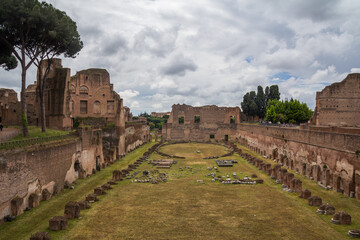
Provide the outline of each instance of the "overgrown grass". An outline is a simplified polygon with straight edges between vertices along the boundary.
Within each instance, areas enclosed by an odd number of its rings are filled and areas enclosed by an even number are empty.
[[[62,191],[59,195],[54,197],[48,201],[41,202],[39,207],[37,207],[21,215],[13,222],[3,224],[0,228],[0,239],[3,240],[29,239],[31,234],[40,231],[48,231],[48,222],[51,217],[65,214],[64,213],[64,208],[66,203],[70,201],[80,201],[85,200],[85,196],[93,192],[94,188],[102,185],[112,178],[112,170],[124,168],[130,163],[134,161],[139,157],[150,147],[155,143],[149,143],[132,152],[112,165],[85,179],[78,179],[74,189],[72,190],[67,189]],[[69,220],[69,228],[67,231],[55,232],[51,232],[52,238],[57,236],[57,239],[65,239],[60,237],[76,226],[77,222],[81,222],[81,219],[77,220]],[[101,197],[101,200],[107,197],[105,196]]]
[[[200,149],[201,154],[220,155],[227,151],[225,147],[214,148],[215,145],[191,143],[162,146],[161,151],[175,155],[187,155],[185,159],[181,159],[169,169],[161,169],[160,172],[165,172],[169,176],[168,182],[156,184],[142,183],[136,183],[129,180],[122,181],[105,195],[100,197],[100,201],[90,205],[92,209],[81,211],[81,219],[69,220],[69,229],[64,231],[50,233],[53,239],[194,239],[347,239],[346,232],[350,229],[359,228],[360,204],[354,200],[332,191],[326,191],[310,180],[296,174],[303,182],[304,186],[336,207],[336,211],[345,210],[351,214],[353,222],[351,226],[344,226],[334,225],[329,222],[331,216],[323,216],[316,213],[316,207],[308,206],[306,200],[298,198],[299,194],[286,192],[282,190],[280,185],[236,154],[226,159],[235,159],[239,162],[230,168],[220,168],[216,175],[230,175],[234,172],[241,177],[254,173],[264,180],[264,184],[250,185],[225,185],[218,182],[212,182],[206,175],[214,171],[206,168],[216,166],[215,159],[205,160],[196,150]],[[34,209],[21,216],[14,223],[8,223],[0,227],[0,239],[28,239],[31,233],[48,230],[48,220],[53,216],[63,214],[65,202],[82,200],[93,188],[102,184],[110,178],[113,170],[122,168],[134,161],[150,146],[155,143],[150,143],[132,152],[120,161],[85,180],[79,180],[74,190],[68,190],[50,201],[42,202],[40,207]],[[137,170],[140,176],[144,170],[154,170],[155,167],[145,162]],[[155,159],[164,158],[154,153],[150,158]],[[202,179],[204,184],[197,183],[197,179]],[[244,151],[251,152],[247,149],[243,148]]]
[[[11,141],[16,140],[22,140],[26,139],[40,137],[38,138],[44,137],[57,136],[66,135],[70,133],[70,131],[66,131],[60,130],[51,129],[47,128],[46,131],[47,132],[42,132],[41,129],[41,127],[33,126],[29,126],[29,137],[27,138],[24,137],[22,133],[15,137],[11,139]],[[21,130],[21,127],[17,127],[20,128]]]

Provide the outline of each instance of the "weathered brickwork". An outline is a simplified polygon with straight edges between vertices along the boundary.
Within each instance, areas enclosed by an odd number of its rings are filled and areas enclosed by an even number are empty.
[[[106,69],[89,69],[77,72],[76,75],[71,77],[69,68],[62,68],[61,59],[54,59],[48,74],[44,96],[46,121],[46,125],[50,128],[67,129],[71,129],[73,122],[71,120],[77,117],[90,118],[103,118],[108,123],[116,123],[120,120],[125,121],[125,118],[117,115],[124,114],[123,101],[117,93],[113,90],[113,86],[110,82],[110,76]],[[27,103],[28,109],[27,113],[28,115],[29,124],[38,126],[41,124],[40,115],[40,104],[39,95],[37,92],[37,81],[33,84],[30,84],[26,90]],[[48,65],[46,60],[41,63],[42,72],[44,72]]]
[[[141,145],[150,141],[151,141],[150,128],[146,123],[135,123],[131,124],[127,124],[125,128],[125,148],[127,154],[129,152]]]
[[[353,135],[330,132],[320,132],[305,130],[288,128],[260,126],[241,124],[240,130],[237,135],[238,141],[253,150],[272,159],[274,159],[288,168],[293,169],[304,175],[318,182],[325,187],[330,186],[336,190],[350,196],[354,195],[360,201],[360,156],[356,153],[360,145],[360,135]]]
[[[1,121],[3,125],[12,125],[19,124],[21,123],[21,119],[20,115],[21,111],[21,106],[19,100],[18,102],[17,94],[14,90],[1,88],[0,91],[0,115]]]
[[[236,133],[240,120],[240,111],[239,107],[234,107],[230,108],[226,107],[218,107],[214,105],[211,106],[195,107],[183,104],[183,105],[178,104],[172,106],[172,110],[169,118],[166,124],[163,124],[162,132],[163,140],[182,141],[208,141],[212,138],[216,140],[230,140]]]
[[[44,191],[48,191],[51,195],[63,188],[65,182],[71,183],[78,178],[82,178],[92,174],[95,169],[103,163],[101,131],[90,131],[80,133],[82,141],[78,138],[71,139],[59,144],[50,144],[40,147],[30,148],[16,152],[13,151],[1,154],[0,159],[1,163],[0,168],[0,187],[1,191],[0,198],[0,218],[12,213],[11,201],[14,199],[22,199],[21,205],[17,211],[19,214],[27,207],[29,207],[29,198],[33,193],[40,197]]]
[[[354,73],[350,74],[341,82],[334,83],[324,88],[321,92],[317,92],[316,97],[316,107],[311,123],[317,126],[333,126],[356,127],[360,127],[360,73]]]

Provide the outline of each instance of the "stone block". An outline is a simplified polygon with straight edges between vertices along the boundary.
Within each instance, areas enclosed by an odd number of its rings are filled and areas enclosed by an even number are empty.
[[[81,211],[82,210],[89,209],[92,207],[90,206],[88,201],[80,201],[78,203]]]
[[[122,176],[122,175],[121,171],[117,170],[114,170],[113,173],[113,179],[114,181],[118,181]]]
[[[278,180],[279,180],[283,183],[285,182],[282,180],[285,180],[285,176],[287,173],[287,169],[281,168],[279,171],[279,173],[277,179]]]
[[[112,189],[111,185],[107,183],[105,184],[104,184],[100,187],[105,190],[109,190]]]
[[[86,196],[86,201],[91,202],[89,203],[94,202],[95,202],[99,200],[97,197],[98,196],[94,194],[90,194]]]
[[[295,192],[302,192],[302,181],[298,179],[294,178],[293,178],[290,183],[290,189],[294,191]]]
[[[348,233],[349,236],[355,238],[360,238],[360,229],[352,229],[354,230],[349,230]]]
[[[322,200],[321,198],[317,196],[312,196],[314,197],[310,197],[308,200],[308,204],[311,206],[320,206],[322,204]]]
[[[55,216],[49,220],[49,229],[53,231],[56,231],[63,230],[67,229],[68,225],[68,221],[66,217],[62,216]]]
[[[285,184],[290,187],[291,186],[291,182],[294,178],[294,174],[293,173],[289,173],[289,171],[286,176],[286,183]]]
[[[332,223],[337,224],[343,225],[345,224],[350,225],[351,223],[351,217],[348,213],[341,211],[339,212],[338,212],[334,214],[332,219],[331,220]]]
[[[331,204],[327,203],[324,203],[326,204],[322,204],[317,211],[317,212],[321,214],[332,215],[335,213],[335,206],[334,208]]]
[[[94,193],[96,196],[105,195],[106,193],[104,189],[100,187],[98,187],[94,189]]]
[[[80,208],[79,203],[75,202],[69,202],[65,205],[64,216],[68,219],[79,218],[80,216]]]
[[[299,196],[300,198],[309,199],[311,196],[311,192],[307,189],[303,190],[302,190],[300,195]]]
[[[47,190],[49,189],[44,189],[42,192],[42,201],[46,201],[51,199],[51,195],[53,195]]]
[[[20,215],[23,211],[22,206],[23,202],[23,198],[17,196],[16,198],[15,196],[15,198],[11,200],[11,214],[12,216],[16,216]]]
[[[30,195],[28,199],[29,208],[33,208],[38,206],[40,201],[40,196],[37,194],[34,193],[30,194]]]
[[[262,184],[263,183],[263,179],[257,179],[254,181],[258,184]]]
[[[116,185],[117,183],[113,180],[111,180],[107,182],[109,185]]]
[[[36,233],[31,235],[30,240],[51,240],[50,236],[49,236],[48,232],[38,232]]]

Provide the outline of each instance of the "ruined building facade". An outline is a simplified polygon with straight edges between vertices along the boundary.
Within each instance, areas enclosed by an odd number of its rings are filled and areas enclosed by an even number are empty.
[[[355,127],[360,128],[360,73],[354,73],[350,74],[341,82],[334,83],[326,87],[321,91],[316,93],[316,106],[314,114],[311,120],[311,124],[317,126],[325,126],[348,127]]]
[[[3,125],[20,124],[21,124],[21,115],[20,117],[21,109],[21,105],[19,101],[18,102],[17,94],[14,90],[1,88],[0,91],[0,121]]]
[[[193,107],[189,105],[182,104],[184,105],[177,104],[172,106],[172,110],[169,118],[166,124],[163,124],[162,131],[162,136],[164,140],[173,141],[198,141],[202,142],[209,141],[212,139],[219,140],[230,140],[235,134],[240,122],[240,107],[218,107],[214,105],[199,107]]]

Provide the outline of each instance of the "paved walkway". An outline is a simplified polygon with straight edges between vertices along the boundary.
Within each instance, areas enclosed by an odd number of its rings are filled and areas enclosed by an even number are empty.
[[[2,132],[1,130],[0,133],[0,142],[4,142],[16,136],[21,133],[21,130],[20,129],[12,128],[3,128]]]

